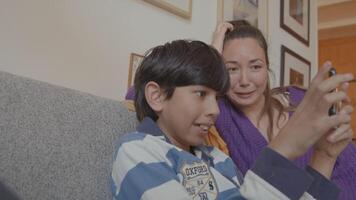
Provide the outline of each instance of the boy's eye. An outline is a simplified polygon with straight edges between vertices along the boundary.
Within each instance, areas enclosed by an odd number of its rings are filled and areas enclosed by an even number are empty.
[[[200,97],[204,97],[206,94],[206,92],[204,91],[197,91],[196,94]]]

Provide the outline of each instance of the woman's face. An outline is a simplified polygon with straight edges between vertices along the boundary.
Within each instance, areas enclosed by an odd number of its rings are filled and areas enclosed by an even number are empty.
[[[263,94],[267,86],[268,80],[268,69],[267,65],[264,51],[257,41],[253,38],[241,38],[237,39],[233,39],[225,43],[223,51],[223,56],[230,75],[230,80],[231,84],[229,89],[228,94],[229,99],[233,102],[235,106],[239,107],[252,106],[259,104],[264,103],[264,96]]]

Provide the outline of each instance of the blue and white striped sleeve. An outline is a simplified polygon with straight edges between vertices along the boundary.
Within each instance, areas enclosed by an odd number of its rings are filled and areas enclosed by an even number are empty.
[[[287,159],[271,149],[265,148],[261,153],[252,169],[248,171],[244,178],[244,182],[239,191],[248,199],[274,199],[285,200],[290,199],[313,200],[317,198],[321,198],[320,193],[324,193],[331,197],[327,199],[337,199],[338,194],[338,190],[335,185],[331,184],[328,180],[324,179],[311,170],[305,171],[299,168]],[[322,184],[323,188],[318,187]]]
[[[158,140],[146,135],[137,133],[124,136],[118,147],[114,160],[112,174],[112,190],[114,199],[126,200],[151,199],[190,199],[185,189],[180,183],[171,163],[165,158],[165,152],[168,152],[162,146]]]

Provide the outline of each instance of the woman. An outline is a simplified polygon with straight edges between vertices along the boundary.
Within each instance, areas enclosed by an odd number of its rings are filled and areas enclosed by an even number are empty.
[[[281,128],[286,124],[294,109],[299,103],[304,95],[305,90],[295,87],[282,88],[274,91],[270,90],[268,73],[269,69],[269,64],[267,48],[267,44],[261,32],[256,28],[250,25],[245,21],[236,21],[231,24],[226,22],[219,24],[214,34],[213,45],[217,49],[222,53],[227,67],[230,73],[231,86],[226,98],[219,101],[220,114],[216,122],[216,130],[211,130],[209,137],[206,141],[229,153],[237,166],[244,173],[252,166],[257,156],[261,151],[278,133]],[[332,179],[343,191],[339,199],[356,199],[356,148],[350,144],[339,157],[336,161],[335,167],[333,172]],[[302,167],[306,166],[311,157],[312,150],[309,150],[306,154],[295,161],[298,166]],[[352,131],[346,123],[343,127],[343,131]]]

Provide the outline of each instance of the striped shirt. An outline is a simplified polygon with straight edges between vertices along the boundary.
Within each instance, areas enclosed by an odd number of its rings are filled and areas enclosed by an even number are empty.
[[[167,199],[171,200],[180,199],[195,199],[202,200],[219,199],[223,200],[236,199],[314,199],[305,191],[311,191],[310,194],[315,190],[324,192],[331,187],[326,180],[321,179],[318,174],[309,173],[294,166],[291,162],[270,149],[266,149],[256,163],[255,167],[247,173],[245,177],[243,178],[231,159],[218,149],[206,146],[193,147],[194,155],[173,145],[159,128],[153,120],[149,118],[145,118],[138,128],[136,132],[125,135],[120,138],[114,158],[112,177],[112,190],[114,198],[118,200],[159,199]],[[314,180],[318,180],[317,185],[326,185],[326,190],[315,187],[313,188]],[[294,181],[291,183],[290,178]]]

